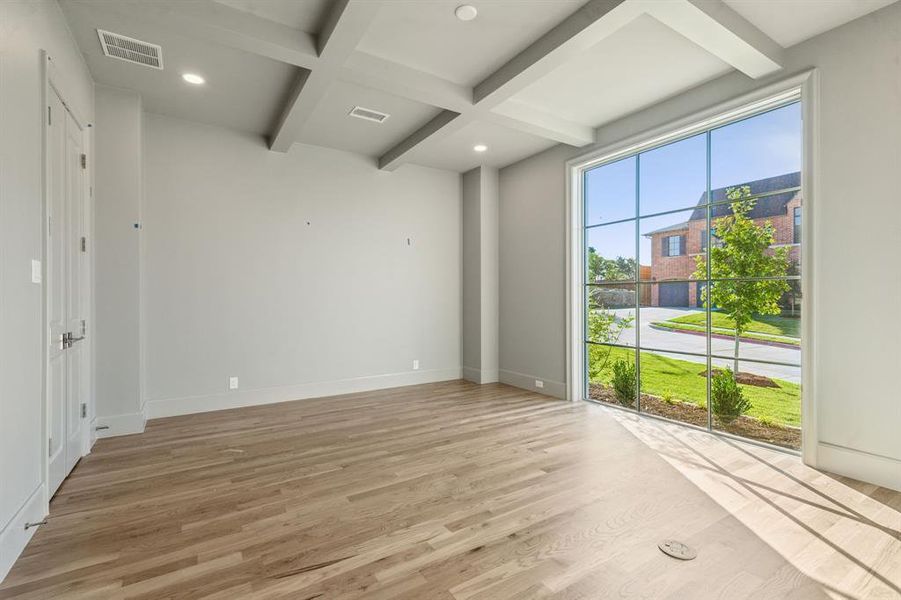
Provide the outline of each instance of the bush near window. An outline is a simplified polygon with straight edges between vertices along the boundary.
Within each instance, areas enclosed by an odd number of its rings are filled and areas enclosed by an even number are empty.
[[[752,408],[751,402],[743,396],[743,392],[735,380],[733,371],[727,367],[725,369],[715,371],[711,380],[711,399],[712,409],[714,413],[722,423],[728,424]]]
[[[634,362],[621,359],[617,359],[612,366],[612,385],[615,394],[621,405],[628,407],[634,404],[636,393],[636,367]]]

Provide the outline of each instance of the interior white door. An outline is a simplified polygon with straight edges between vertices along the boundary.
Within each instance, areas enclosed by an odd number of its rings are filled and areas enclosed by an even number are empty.
[[[72,116],[66,111],[66,139],[67,181],[65,234],[67,268],[66,303],[67,331],[69,335],[66,363],[67,376],[66,397],[66,473],[70,472],[82,455],[83,391],[83,372],[86,361],[84,354],[85,319],[83,286],[84,276],[84,255],[81,247],[84,231],[85,157],[83,153],[83,131]]]
[[[51,86],[48,102],[47,171],[48,198],[47,207],[46,295],[49,338],[47,342],[47,386],[49,473],[49,488],[52,496],[82,455],[82,378],[86,359],[79,338],[83,338],[85,306],[83,284],[85,265],[80,243],[84,232],[84,199],[85,171],[83,165],[83,131]]]
[[[68,265],[66,260],[67,230],[64,226],[67,189],[66,157],[67,121],[66,110],[56,92],[51,87],[48,100],[47,171],[48,198],[47,203],[47,224],[48,228],[47,249],[45,258],[46,278],[45,282],[49,339],[47,341],[47,390],[49,465],[49,491],[52,496],[68,473],[66,454],[66,435],[67,345],[64,340],[68,329],[66,286]]]

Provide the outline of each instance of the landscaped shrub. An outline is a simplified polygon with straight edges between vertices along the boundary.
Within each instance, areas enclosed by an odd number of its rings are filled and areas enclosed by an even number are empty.
[[[634,405],[636,390],[636,369],[634,361],[629,361],[622,359],[617,359],[612,366],[612,378],[611,382],[616,396],[620,404],[627,407]]]
[[[728,368],[720,370],[715,370],[711,382],[711,399],[713,412],[723,424],[728,424],[749,410],[752,406],[750,401],[744,397],[743,392],[736,381],[732,370]]]

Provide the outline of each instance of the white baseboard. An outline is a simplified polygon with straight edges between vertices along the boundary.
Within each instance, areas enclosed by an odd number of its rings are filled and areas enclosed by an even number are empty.
[[[143,411],[134,413],[110,416],[98,416],[95,421],[95,427],[108,427],[105,429],[96,429],[97,438],[105,438],[143,433],[145,426],[145,414]]]
[[[472,367],[464,367],[462,369],[462,374],[463,378],[474,383],[481,384],[494,383],[499,381],[499,373],[497,369],[489,370],[484,370]]]
[[[25,530],[25,524],[39,522],[47,515],[44,498],[45,492],[44,485],[40,484],[32,493],[20,509],[0,532],[0,581],[1,583],[38,528],[34,527]]]
[[[499,370],[499,381],[506,384],[562,399],[566,399],[566,383],[547,379],[531,375],[508,370]],[[544,388],[538,388],[535,384],[536,380],[541,380],[544,384]]]
[[[817,469],[826,471],[845,476],[891,489],[901,492],[901,461],[848,448],[820,442],[817,447]]]
[[[147,400],[145,412],[147,419],[175,416],[228,409],[337,395],[411,385],[461,379],[461,367],[454,368],[413,371],[321,382],[317,382],[250,390],[246,390],[177,398]]]

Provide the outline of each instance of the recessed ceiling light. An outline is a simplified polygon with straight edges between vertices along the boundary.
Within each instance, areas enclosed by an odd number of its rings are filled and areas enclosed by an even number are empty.
[[[487,145],[482,144],[478,144],[473,147],[473,151],[483,153],[481,152],[486,152],[488,149]]]
[[[205,83],[205,79],[201,76],[196,74],[190,73],[186,73],[181,76],[187,82],[195,85],[199,85]]]
[[[458,19],[462,21],[470,21],[476,18],[478,11],[474,6],[470,5],[459,5],[455,10],[455,14]]]

